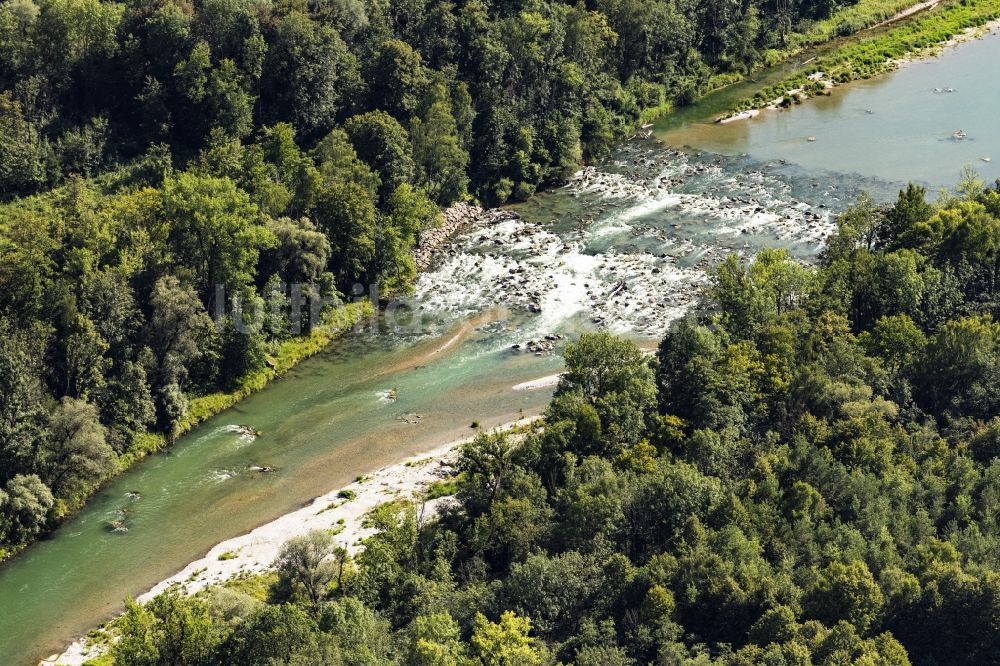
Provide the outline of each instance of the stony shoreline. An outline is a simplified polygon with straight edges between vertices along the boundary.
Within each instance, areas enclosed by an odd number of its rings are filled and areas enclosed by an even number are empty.
[[[437,258],[445,254],[455,254],[450,242],[454,236],[465,229],[478,224],[491,225],[516,216],[516,214],[503,208],[485,209],[479,205],[464,202],[453,205],[442,211],[442,225],[422,232],[416,248],[413,253],[418,271],[423,272],[429,269]]]
[[[174,585],[185,594],[195,594],[211,586],[220,584],[236,576],[261,573],[270,569],[282,545],[289,539],[316,529],[329,529],[336,533],[335,540],[353,555],[363,548],[364,539],[376,531],[365,522],[366,515],[376,507],[394,500],[422,502],[424,515],[430,515],[447,498],[425,501],[423,497],[433,482],[452,477],[459,448],[474,437],[448,442],[424,453],[385,467],[361,477],[346,487],[333,490],[313,500],[302,508],[282,516],[243,535],[218,543],[205,554],[138,597],[138,602],[145,603]],[[85,637],[78,638],[60,654],[51,656],[41,661],[42,666],[79,666],[107,652],[112,636],[106,635],[104,642],[94,642]],[[530,425],[537,418],[529,416],[500,427],[499,432]]]
[[[437,253],[447,242],[449,238],[463,228],[479,221],[485,214],[485,210],[480,206],[468,203],[457,203],[442,211],[442,222],[440,226],[422,232],[417,245],[413,252],[416,265],[418,271],[425,271],[432,263]]]

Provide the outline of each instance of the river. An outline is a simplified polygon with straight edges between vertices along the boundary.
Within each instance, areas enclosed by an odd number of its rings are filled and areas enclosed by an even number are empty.
[[[748,153],[761,160],[788,160],[816,174],[825,171],[852,173],[893,181],[915,181],[932,188],[953,185],[964,166],[971,166],[990,183],[1000,177],[1000,125],[996,121],[1000,108],[1000,87],[989,63],[1000,62],[1000,40],[995,33],[945,50],[939,57],[907,63],[893,75],[849,83],[828,97],[818,97],[789,111],[766,111],[755,119],[724,125],[678,117],[667,121],[658,136],[670,145],[688,145],[701,150],[731,154]],[[723,91],[711,101],[720,109],[734,101],[733,91]],[[967,138],[955,139],[956,130],[964,130]]]
[[[536,196],[501,223],[464,232],[433,270],[420,276],[413,299],[390,320],[354,333],[233,409],[205,423],[168,450],[150,457],[103,489],[84,510],[0,570],[0,663],[15,665],[32,663],[113,614],[127,595],[138,595],[223,539],[246,532],[361,474],[469,433],[473,419],[487,427],[542,410],[552,390],[514,391],[513,386],[560,370],[559,345],[585,330],[604,329],[650,342],[694,302],[708,266],[732,251],[748,258],[763,247],[779,245],[804,259],[815,255],[832,226],[832,216],[865,189],[887,200],[909,176],[935,186],[955,183],[960,169],[996,148],[1000,126],[986,121],[1000,102],[989,63],[999,61],[1000,39],[991,38],[962,46],[931,62],[912,65],[889,77],[857,84],[793,110],[723,127],[706,121],[739,89],[722,92],[658,125],[656,136],[668,145],[695,147],[678,152],[655,140],[635,140],[570,186]],[[557,336],[555,353],[525,352],[525,343]],[[264,433],[250,441],[233,428],[244,423]],[[109,521],[125,516],[128,533],[108,531]],[[951,142],[949,133],[961,126],[970,136],[965,142]],[[997,177],[996,166],[982,162],[984,176]],[[934,87],[953,87],[954,93],[932,93]],[[271,474],[253,470],[271,465]]]

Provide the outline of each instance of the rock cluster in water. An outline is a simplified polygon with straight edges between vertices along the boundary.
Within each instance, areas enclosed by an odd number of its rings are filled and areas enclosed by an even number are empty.
[[[622,252],[612,249],[596,254],[587,253],[584,233],[564,236],[554,233],[546,224],[530,221],[513,212],[501,211],[479,222],[441,250],[442,260],[431,273],[421,276],[417,286],[417,297],[422,306],[432,310],[473,311],[479,308],[501,305],[509,309],[538,315],[538,329],[552,331],[574,315],[584,315],[592,324],[620,332],[630,331],[647,332],[661,331],[664,324],[694,302],[698,285],[705,280],[701,270],[686,271],[680,276],[672,256],[657,256],[649,252]],[[535,353],[552,353],[554,340],[543,337],[523,344],[518,348]]]
[[[556,342],[563,339],[563,336],[559,334],[548,334],[540,339],[536,339],[530,340],[524,343],[516,343],[511,346],[511,350],[532,353],[539,356],[553,353],[556,348]]]
[[[540,196],[515,210],[450,212],[449,230],[436,241],[433,264],[420,276],[414,291],[418,309],[431,313],[469,314],[498,306],[532,316],[521,340],[534,336],[535,350],[522,343],[520,350],[548,354],[545,336],[573,321],[591,328],[660,337],[670,322],[694,306],[709,279],[707,270],[731,253],[748,262],[761,248],[778,246],[805,260],[815,255],[833,228],[832,213],[854,194],[827,183],[821,187],[794,174],[784,175],[784,164],[760,165],[745,160],[672,150],[647,142],[634,142],[604,166],[584,168],[569,178],[564,187]]]
[[[437,227],[423,231],[420,236],[417,246],[414,250],[414,258],[418,270],[424,271],[429,268],[438,252],[454,234],[463,228],[478,222],[489,214],[482,207],[472,204],[461,202],[453,205],[442,212],[442,224]]]

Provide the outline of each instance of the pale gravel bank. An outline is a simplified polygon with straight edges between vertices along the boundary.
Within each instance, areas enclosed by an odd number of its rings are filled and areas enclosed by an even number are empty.
[[[553,374],[543,377],[518,384],[511,388],[515,391],[527,391],[553,387],[558,385],[562,374]]]
[[[144,603],[174,585],[187,594],[193,594],[242,574],[261,573],[271,568],[282,545],[291,538],[318,529],[337,530],[335,541],[354,555],[363,547],[362,541],[374,533],[373,528],[363,526],[365,516],[373,509],[387,502],[398,499],[419,500],[433,482],[451,476],[460,446],[475,438],[470,437],[457,441],[450,442],[401,462],[384,467],[343,488],[339,488],[314,499],[302,508],[282,516],[245,534],[219,543],[201,557],[139,596],[137,600]],[[106,651],[105,645],[90,646],[85,637],[80,637],[61,654],[51,656],[39,662],[44,666],[78,666]],[[504,431],[530,424],[538,418],[531,416],[502,426],[494,431]],[[527,383],[521,391],[551,386],[549,377]],[[424,502],[423,512],[434,511],[445,498]]]

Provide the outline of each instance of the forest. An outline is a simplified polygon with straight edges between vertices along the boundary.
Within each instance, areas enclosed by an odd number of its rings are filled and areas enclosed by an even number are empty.
[[[482,435],[463,448],[441,512],[430,519],[419,505],[389,503],[367,518],[378,530],[355,559],[336,546],[335,534],[315,532],[286,543],[273,575],[240,578],[190,598],[172,590],[144,606],[130,602],[113,627],[119,639],[101,661],[126,666],[240,664],[483,666],[1000,664],[1000,322],[1000,188],[968,176],[957,191],[930,202],[921,187],[910,186],[889,206],[863,198],[843,215],[816,267],[774,249],[746,264],[731,256],[718,266],[700,309],[670,327],[652,358],[630,341],[595,332],[566,347],[566,372],[541,422],[524,433]],[[839,22],[837,0],[131,0],[4,0],[0,5],[0,560],[53,526],[135,458],[181,433],[199,401],[249,387],[312,334],[359,285],[379,284],[383,293],[406,292],[416,275],[411,249],[449,203],[472,199],[490,206],[524,199],[605,154],[649,115],[693,100],[716,83],[744,75],[817,27],[831,37],[860,27]]]
[[[718,77],[745,74],[800,31],[832,19],[836,1],[708,0],[594,0],[586,2],[490,0],[196,0],[4,0],[0,5],[0,561],[81,505],[102,482],[140,456],[169,442],[202,413],[197,401],[244,392],[288,360],[283,350],[310,333],[316,309],[329,311],[361,285],[379,284],[383,294],[405,291],[416,275],[411,250],[423,230],[437,223],[441,207],[470,197],[489,205],[522,199],[605,153],[648,112],[691,101]]]
[[[189,597],[170,590],[144,607],[131,602],[115,626],[121,637],[104,661],[116,664],[279,664],[473,666],[759,665],[886,665],[993,664],[1000,654],[1000,396],[996,391],[1000,360],[1000,190],[969,177],[957,193],[928,204],[924,189],[910,185],[891,206],[863,198],[842,216],[818,267],[803,265],[780,251],[764,251],[747,265],[731,257],[716,269],[700,312],[673,323],[652,358],[630,341],[604,333],[586,334],[564,352],[567,369],[540,425],[521,435],[485,433],[463,447],[446,507],[430,520],[418,504],[387,503],[368,518],[380,529],[353,561],[326,531],[310,533],[286,543],[273,575],[246,577]]]

